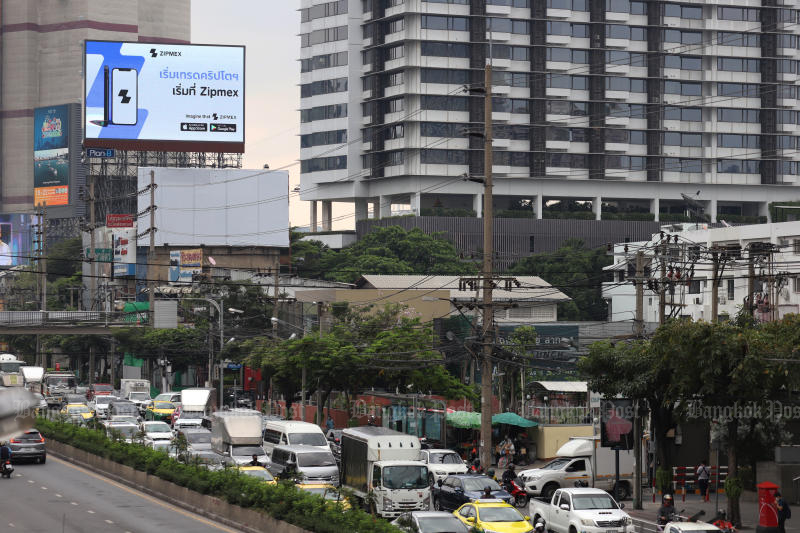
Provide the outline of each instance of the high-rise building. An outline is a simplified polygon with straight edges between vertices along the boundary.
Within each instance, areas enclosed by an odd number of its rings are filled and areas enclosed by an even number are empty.
[[[490,60],[493,70],[494,193],[496,210],[528,206],[540,219],[552,200],[589,201],[598,220],[605,209],[653,214],[655,220],[686,209],[682,193],[703,204],[711,219],[769,215],[768,203],[800,198],[798,183],[798,69],[800,25],[797,0],[644,1],[633,0],[301,0],[301,199],[311,201],[312,224],[316,226],[317,202],[321,202],[323,230],[332,226],[331,202],[353,202],[356,219],[387,215],[396,207],[418,213],[473,210],[480,217],[482,185],[462,178],[483,176],[483,139],[477,136],[484,124],[484,65]]]
[[[132,41],[163,43],[190,43],[190,0],[87,0],[72,2],[59,1],[3,0],[0,4],[2,31],[0,35],[0,51],[2,59],[0,66],[0,158],[0,173],[1,213],[31,211],[34,202],[33,115],[36,107],[83,102],[83,44],[86,39]]]

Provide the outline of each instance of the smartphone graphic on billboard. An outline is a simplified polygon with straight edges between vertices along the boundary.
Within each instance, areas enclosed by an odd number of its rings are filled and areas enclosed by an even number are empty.
[[[138,108],[138,74],[137,70],[129,68],[113,68],[111,75],[111,111],[110,122],[116,125],[135,125],[137,122]]]

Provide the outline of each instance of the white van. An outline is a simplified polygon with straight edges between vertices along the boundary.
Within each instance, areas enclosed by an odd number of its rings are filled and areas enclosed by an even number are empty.
[[[263,434],[263,446],[268,455],[272,455],[273,448],[278,445],[303,445],[316,447],[322,450],[330,451],[329,444],[322,429],[318,425],[311,423],[299,421],[267,421]]]

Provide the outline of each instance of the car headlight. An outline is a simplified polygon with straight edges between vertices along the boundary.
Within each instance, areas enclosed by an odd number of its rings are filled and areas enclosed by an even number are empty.
[[[595,526],[595,522],[593,520],[589,519],[581,519],[581,524],[584,526]]]
[[[391,510],[392,508],[392,501],[391,499],[387,497],[383,497],[383,506],[384,510]]]
[[[540,474],[529,474],[526,479],[529,481],[535,481],[541,479],[542,475]]]
[[[632,523],[632,519],[630,516],[626,516],[624,519],[624,524],[627,525],[631,525]]]

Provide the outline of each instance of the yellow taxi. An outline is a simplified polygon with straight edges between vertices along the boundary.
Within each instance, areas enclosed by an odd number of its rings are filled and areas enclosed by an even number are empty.
[[[307,492],[321,496],[323,498],[332,506],[339,504],[343,510],[346,510],[352,508],[347,498],[342,495],[337,488],[329,484],[298,484],[297,488]]]
[[[486,533],[528,533],[535,528],[529,523],[530,518],[521,514],[516,508],[500,499],[482,499],[461,505],[453,514],[469,528],[476,527],[481,529]]]
[[[85,423],[94,418],[94,414],[86,404],[74,403],[76,404],[67,404],[60,412],[60,414],[69,417],[70,421],[74,423]]]
[[[176,409],[176,407],[173,403],[165,401],[155,401],[149,406],[148,406],[145,412],[145,420],[152,420],[169,421]]]
[[[278,484],[270,472],[264,467],[260,466],[251,466],[247,465],[245,466],[240,466],[239,470],[242,474],[257,478],[263,480],[265,483],[273,485]]]

